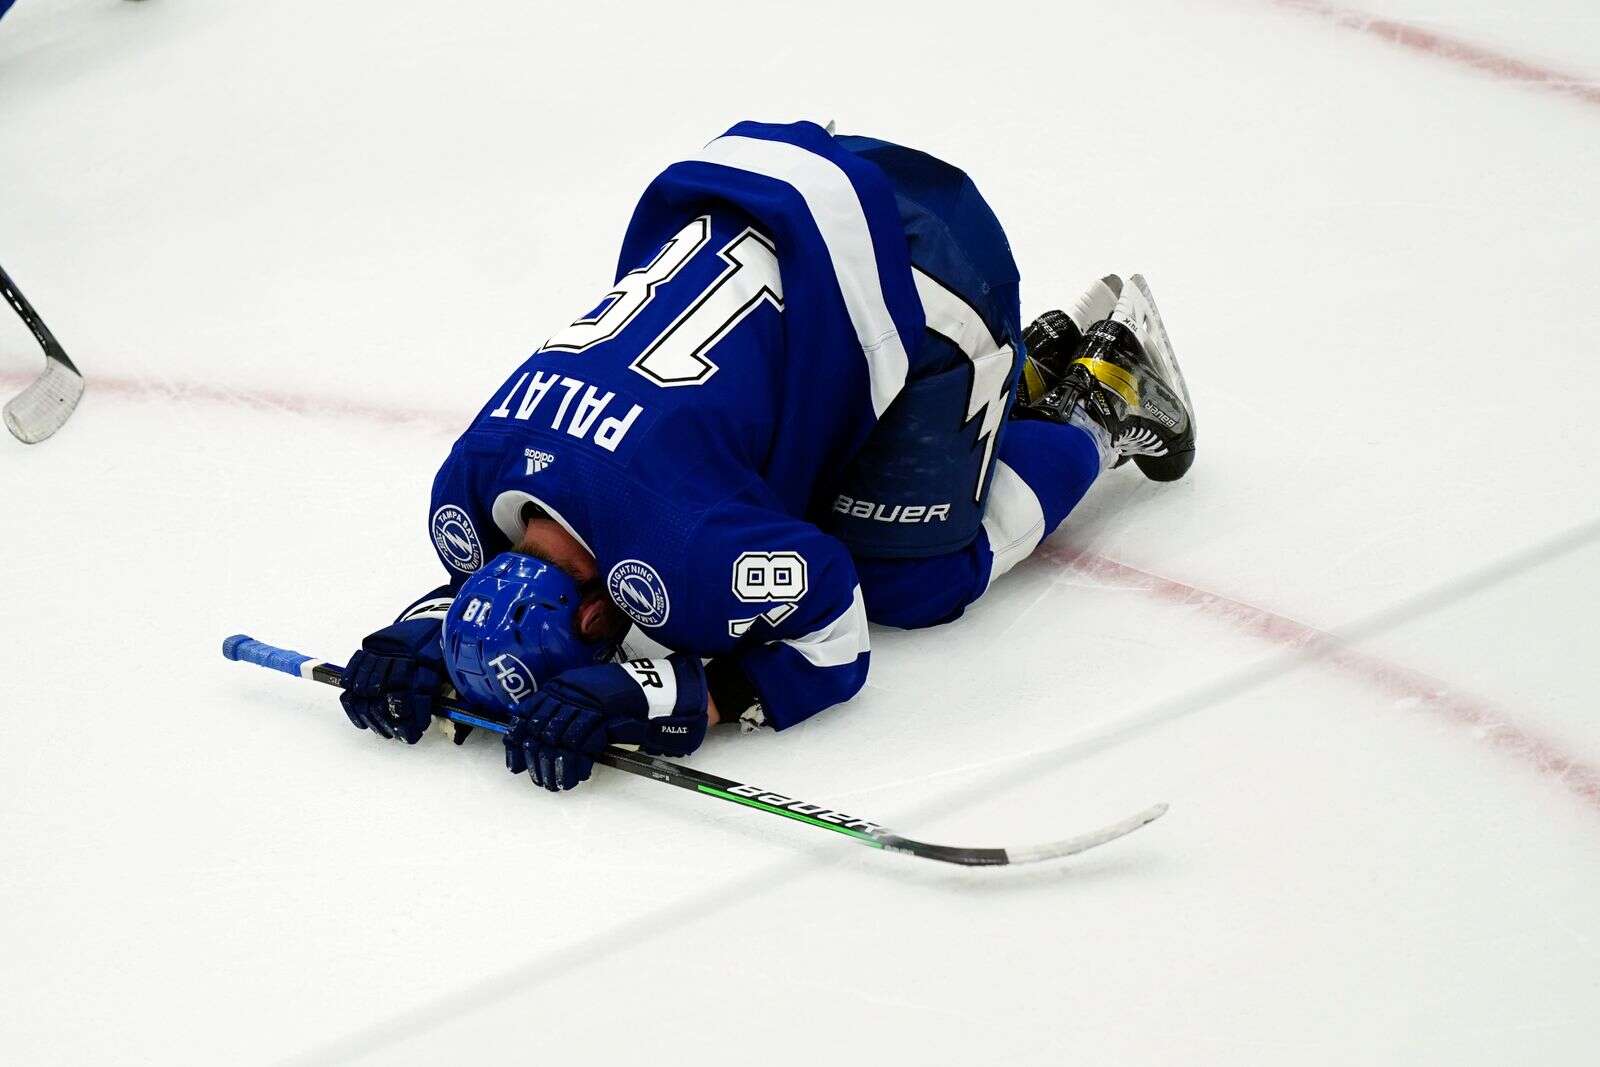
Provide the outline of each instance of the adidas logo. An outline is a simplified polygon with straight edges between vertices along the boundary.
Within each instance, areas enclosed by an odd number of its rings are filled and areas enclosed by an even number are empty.
[[[548,468],[555,461],[555,457],[552,453],[530,448],[524,451],[526,462],[525,475],[532,475]]]

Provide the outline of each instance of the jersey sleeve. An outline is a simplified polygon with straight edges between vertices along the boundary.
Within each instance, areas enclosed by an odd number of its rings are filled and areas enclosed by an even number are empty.
[[[509,444],[505,434],[470,431],[459,438],[434,478],[431,496],[428,533],[435,550],[448,575],[448,584],[452,591],[495,556],[514,547],[512,534],[521,529],[520,500],[495,492],[506,466]]]
[[[702,627],[723,627],[720,641],[701,643],[701,647],[721,646],[725,650],[713,660],[724,677],[731,667],[749,683],[769,725],[782,730],[857,694],[866,680],[871,656],[866,609],[853,561],[845,545],[808,523],[759,508],[743,508],[726,517],[702,540],[697,587]]]

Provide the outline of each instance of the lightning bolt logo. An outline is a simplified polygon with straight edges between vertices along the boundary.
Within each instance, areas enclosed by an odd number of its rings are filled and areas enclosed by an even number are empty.
[[[1016,347],[998,341],[989,330],[978,311],[950,289],[915,266],[913,272],[927,327],[950,341],[966,356],[973,368],[965,421],[981,420],[977,439],[983,447],[983,457],[974,491],[974,501],[981,500],[989,472],[1000,425],[1005,413],[1006,394],[1017,356]]]

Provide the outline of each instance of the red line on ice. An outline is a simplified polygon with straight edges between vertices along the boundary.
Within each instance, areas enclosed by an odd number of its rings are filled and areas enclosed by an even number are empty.
[[[1319,661],[1397,698],[1416,702],[1416,706],[1467,728],[1492,747],[1555,779],[1590,806],[1600,810],[1600,769],[1562,751],[1558,745],[1517,725],[1506,711],[1485,700],[1452,690],[1445,682],[1373,654],[1333,644]],[[1265,609],[1142,570],[1096,554],[1047,543],[1034,553],[1068,570],[1134,590],[1177,605],[1193,607],[1267,643],[1290,649],[1304,648],[1331,638],[1328,632]]]
[[[1417,705],[1471,730],[1499,751],[1516,758],[1542,774],[1558,778],[1567,789],[1591,806],[1600,809],[1600,770],[1560,751],[1559,746],[1516,725],[1505,711],[1488,702],[1451,690],[1447,684],[1414,670],[1353,649],[1333,647],[1320,661],[1399,699],[1415,700]],[[388,425],[418,425],[453,434],[468,425],[468,413],[453,414],[437,409],[409,409],[271,389],[233,388],[203,384],[90,375],[87,396],[110,395],[145,402],[197,401],[315,417],[353,417]],[[1329,638],[1327,632],[1270,611],[1069,546],[1046,543],[1034,554],[1063,568],[1183,606],[1194,607],[1265,642],[1285,648],[1300,648]],[[0,380],[10,391],[26,385],[33,376],[5,373]]]
[[[1315,0],[1271,0],[1279,6],[1314,14],[1343,27],[1367,34],[1411,50],[1484,72],[1502,79],[1529,84],[1568,96],[1589,104],[1600,105],[1600,85],[1593,79],[1576,77],[1420,26]]]
[[[109,377],[91,371],[86,376],[86,396],[90,398],[102,394],[147,401],[176,401],[195,400],[213,403],[234,404],[267,411],[286,412],[308,416],[349,415],[369,421],[393,425],[419,423],[442,430],[458,432],[466,428],[472,413],[467,411],[455,415],[436,409],[408,409],[394,405],[367,403],[324,396],[262,388],[237,388],[199,383],[155,379]],[[5,373],[0,375],[0,382],[9,391],[23,388],[37,376]]]

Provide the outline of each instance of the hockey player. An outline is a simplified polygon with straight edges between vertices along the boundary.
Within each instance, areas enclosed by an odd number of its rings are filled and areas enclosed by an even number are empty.
[[[658,176],[642,196],[623,242],[615,286],[512,373],[458,440],[434,481],[429,533],[451,580],[366,639],[349,662],[343,704],[354,725],[415,744],[447,683],[466,702],[511,718],[506,762],[552,791],[583,782],[604,745],[635,744],[654,754],[688,755],[716,722],[784,729],[856,694],[868,675],[870,622],[913,629],[951,621],[1062,522],[1103,470],[1132,458],[1150,479],[1178,479],[1194,460],[1194,416],[1165,332],[1143,279],[1102,278],[1068,312],[1053,311],[1021,329],[1017,271],[1003,229],[965,173],[928,155],[871,138],[835,136],[813,124],[743,124]]]

